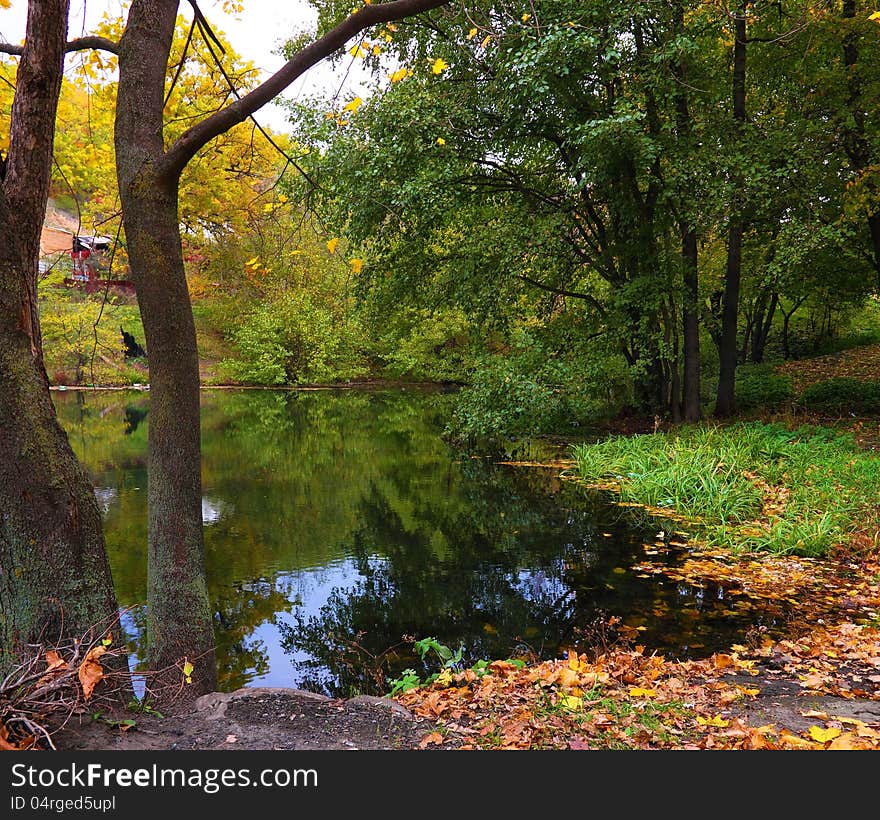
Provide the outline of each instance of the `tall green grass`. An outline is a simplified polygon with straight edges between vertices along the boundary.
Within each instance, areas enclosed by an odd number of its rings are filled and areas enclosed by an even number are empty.
[[[880,500],[880,457],[860,450],[851,435],[815,426],[791,430],[780,425],[751,422],[722,427],[700,424],[651,435],[610,437],[597,443],[575,446],[574,453],[580,475],[587,481],[614,481],[619,484],[621,501],[669,509],[693,522],[694,533],[710,544],[741,550],[765,549],[773,552],[820,556],[877,517]],[[784,487],[790,492],[781,516],[770,519],[770,529],[749,526],[762,518],[763,490],[756,484],[756,477],[773,487]]]

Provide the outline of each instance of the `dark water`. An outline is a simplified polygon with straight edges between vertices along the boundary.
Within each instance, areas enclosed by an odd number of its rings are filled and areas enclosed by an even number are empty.
[[[596,643],[596,621],[612,615],[638,630],[639,643],[672,656],[701,656],[739,639],[756,614],[736,608],[719,587],[701,589],[642,575],[631,567],[645,558],[645,543],[654,541],[658,525],[636,524],[628,512],[548,471],[501,465],[454,450],[440,437],[453,398],[444,393],[394,390],[378,392],[206,391],[203,395],[203,512],[208,580],[215,614],[220,686],[227,691],[246,685],[298,686],[335,694],[382,690],[384,678],[421,665],[406,638],[433,636],[453,648],[463,644],[467,661],[524,654],[550,658],[563,649]],[[146,457],[149,393],[55,393],[59,415],[75,449],[90,470],[105,517],[106,538],[120,605],[130,609],[125,620],[136,644],[146,613]]]

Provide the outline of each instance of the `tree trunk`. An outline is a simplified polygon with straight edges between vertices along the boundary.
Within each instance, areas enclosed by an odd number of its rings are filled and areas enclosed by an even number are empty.
[[[701,366],[698,278],[698,247],[696,233],[687,226],[682,226],[682,256],[684,265],[683,278],[684,289],[682,314],[683,320],[683,414],[685,422],[698,422],[702,417],[701,397]]]
[[[55,117],[62,76],[68,7],[67,0],[33,0],[29,3],[25,45],[18,72],[10,132],[10,147],[0,201],[0,479],[0,667],[13,663],[21,644],[76,639],[93,629],[112,629],[118,613],[103,537],[101,517],[92,487],[56,419],[42,357],[36,289],[40,236],[48,196]]]
[[[843,52],[848,93],[846,105],[849,121],[843,132],[843,145],[853,171],[858,177],[872,162],[872,148],[866,133],[866,116],[865,103],[862,98],[862,75],[860,63],[859,32],[852,27],[843,37]],[[874,212],[867,216],[873,263],[877,280],[877,287],[880,291],[880,213]],[[857,0],[842,0],[842,18],[852,26],[857,16]]]
[[[736,173],[733,182],[734,187],[728,233],[728,249],[722,303],[721,334],[719,348],[719,378],[714,415],[720,418],[732,416],[736,411],[735,393],[735,378],[737,363],[738,306],[741,277],[743,236],[745,227],[744,212],[744,180]],[[737,138],[741,136],[746,117],[746,22],[747,0],[742,0],[735,19],[735,32],[733,78],[733,112]]]
[[[769,304],[766,309],[766,313],[762,315],[762,321],[758,321],[754,330],[752,339],[751,360],[754,363],[759,364],[763,362],[767,341],[772,329],[772,322],[778,306],[779,301],[779,297],[778,293],[774,291],[771,295]]]
[[[698,248],[698,238],[697,233],[689,218],[685,216],[680,219],[683,295],[682,316],[683,350],[683,390],[682,401],[683,419],[687,422],[698,422],[702,417],[701,394],[701,371]],[[692,135],[692,121],[687,93],[687,67],[686,58],[684,53],[672,69],[678,81],[675,94],[676,126],[679,138],[690,148]],[[673,7],[675,33],[680,35],[684,33],[684,6],[682,2],[676,2]]]
[[[148,655],[150,668],[159,674],[159,683],[171,685],[181,682],[184,663],[193,664],[192,683],[184,689],[188,699],[215,689],[216,677],[212,620],[205,573],[201,504],[201,469],[198,356],[195,329],[184,269],[178,218],[178,174],[159,176],[155,170],[164,155],[162,128],[164,78],[175,24],[177,1],[150,0],[133,3],[119,52],[120,75],[115,126],[117,170],[131,275],[136,289],[150,363],[150,414],[148,471]]]

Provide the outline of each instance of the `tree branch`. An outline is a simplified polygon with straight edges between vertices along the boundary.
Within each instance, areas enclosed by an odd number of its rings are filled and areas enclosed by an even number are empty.
[[[93,35],[89,35],[67,42],[65,46],[65,53],[70,53],[80,51],[93,49],[106,51],[117,55],[119,47],[116,42],[104,37]],[[23,46],[0,42],[0,53],[15,56],[22,56],[23,52]]]
[[[572,291],[545,284],[531,278],[523,274],[517,274],[517,278],[535,287],[555,294],[587,301],[604,317],[606,313],[605,309],[597,299],[591,295]]]
[[[276,97],[310,68],[343,47],[346,42],[372,26],[408,17],[446,5],[451,0],[394,0],[386,3],[366,5],[321,37],[301,50],[270,78],[240,99],[211,115],[185,132],[167,151],[157,170],[160,176],[167,178],[177,177],[189,161],[211,140],[247,118]]]

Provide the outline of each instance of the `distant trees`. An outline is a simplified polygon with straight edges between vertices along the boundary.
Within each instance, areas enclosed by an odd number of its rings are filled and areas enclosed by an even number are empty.
[[[873,278],[873,223],[880,208],[876,193],[876,123],[862,114],[878,102],[876,51],[865,48],[880,35],[869,8],[846,3],[842,18],[807,3],[740,2],[733,10],[717,4],[547,0],[538,2],[503,1],[470,3],[461,14],[451,8],[412,24],[413,34],[396,52],[399,68],[365,54],[384,78],[383,91],[353,110],[326,111],[318,103],[300,105],[295,116],[302,133],[311,132],[310,174],[320,179],[324,203],[365,261],[363,276],[374,298],[455,301],[475,316],[578,310],[585,337],[611,339],[632,373],[635,405],[679,419],[699,419],[706,372],[717,380],[713,410],[719,417],[735,412],[735,369],[744,356],[760,359],[791,295],[833,274],[858,284]]]

